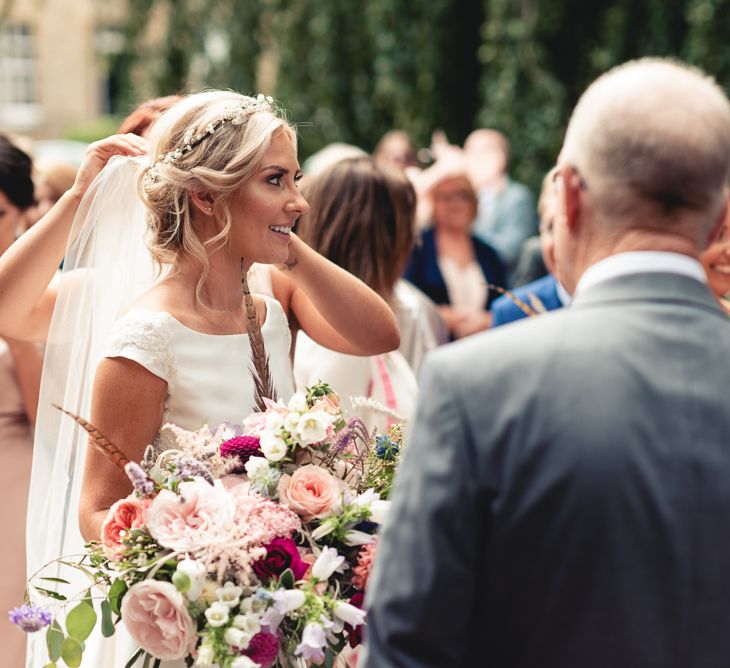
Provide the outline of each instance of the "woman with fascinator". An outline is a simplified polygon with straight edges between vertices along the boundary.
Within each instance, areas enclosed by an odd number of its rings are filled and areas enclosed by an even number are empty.
[[[398,329],[389,306],[363,283],[310,249],[291,232],[294,223],[309,207],[297,188],[300,176],[294,131],[269,99],[215,91],[187,96],[159,118],[152,131],[148,160],[146,141],[131,135],[115,136],[92,145],[74,186],[44,218],[3,256],[0,262],[0,332],[19,338],[48,338],[34,458],[29,513],[30,572],[62,554],[79,552],[85,540],[99,539],[101,524],[111,504],[130,493],[129,480],[102,454],[86,446],[81,429],[50,406],[54,403],[85,417],[132,461],[139,460],[167,421],[189,430],[244,417],[262,400],[250,368],[254,367],[267,395],[287,400],[293,391],[290,361],[290,321],[326,347],[348,354],[372,356],[398,347]],[[242,296],[242,279],[253,262],[282,266],[283,303],[267,298]],[[83,666],[122,668],[135,648],[118,632],[112,639],[88,638]],[[45,647],[31,648],[29,666],[44,666]],[[57,286],[50,286],[68,237],[63,274]],[[265,354],[251,356],[262,340]],[[183,662],[162,663],[167,668]]]

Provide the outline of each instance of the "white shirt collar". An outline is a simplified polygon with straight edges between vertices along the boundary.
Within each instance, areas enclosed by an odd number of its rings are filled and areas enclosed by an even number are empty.
[[[707,278],[703,267],[697,260],[686,255],[671,252],[657,251],[632,251],[610,256],[590,266],[584,273],[577,284],[574,296],[598,283],[624,275],[644,273],[671,273],[684,275],[707,284]]]
[[[563,306],[569,306],[572,300],[572,297],[564,287],[560,281],[556,281],[556,289],[557,295],[560,301]]]

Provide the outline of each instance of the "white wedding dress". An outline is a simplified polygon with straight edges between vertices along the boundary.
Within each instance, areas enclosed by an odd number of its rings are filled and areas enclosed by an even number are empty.
[[[214,335],[202,333],[188,328],[168,313],[137,310],[125,314],[114,324],[112,336],[104,353],[104,357],[125,357],[138,363],[169,384],[163,423],[171,422],[186,429],[195,430],[207,424],[212,428],[224,421],[239,422],[255,410],[251,355],[248,334]],[[288,400],[294,391],[289,353],[291,340],[289,327],[281,305],[273,298],[265,297],[266,317],[261,329],[270,363],[270,368],[279,399]],[[82,668],[123,668],[137,647],[120,623],[113,638],[103,639],[98,626],[86,643]],[[185,664],[183,660],[162,662],[162,668],[183,668]],[[134,663],[135,668],[142,667],[142,659]],[[46,664],[42,662],[33,664],[34,668]]]

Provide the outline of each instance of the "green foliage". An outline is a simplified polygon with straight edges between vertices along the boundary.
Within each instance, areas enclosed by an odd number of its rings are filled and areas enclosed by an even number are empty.
[[[421,146],[429,145],[432,130],[443,128],[451,141],[460,143],[474,127],[487,126],[502,130],[512,142],[512,174],[535,189],[557,157],[571,109],[586,86],[603,71],[626,60],[646,55],[676,56],[707,69],[722,85],[730,85],[730,51],[726,46],[730,22],[730,0],[523,0],[518,3],[511,0],[370,0],[360,3],[344,0],[128,0],[129,18],[125,34],[128,46],[110,63],[118,110],[124,113],[142,98],[204,87],[229,87],[249,93],[259,90],[277,97],[300,126],[302,160],[329,142],[345,141],[370,151],[385,132],[395,127],[410,131]]]
[[[97,616],[91,604],[87,601],[83,601],[68,612],[66,620],[66,626],[69,637],[82,644],[88,637],[96,624]]]

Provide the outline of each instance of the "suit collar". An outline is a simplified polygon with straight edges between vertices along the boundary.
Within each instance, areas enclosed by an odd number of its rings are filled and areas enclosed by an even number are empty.
[[[578,308],[602,303],[615,302],[645,301],[690,303],[710,310],[725,318],[724,313],[707,286],[701,282],[688,276],[669,272],[651,272],[649,273],[637,273],[620,276],[594,284],[574,296],[572,308]]]

